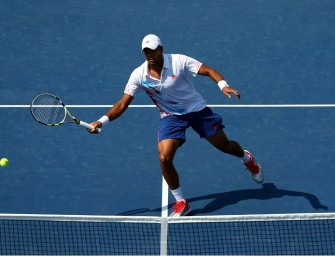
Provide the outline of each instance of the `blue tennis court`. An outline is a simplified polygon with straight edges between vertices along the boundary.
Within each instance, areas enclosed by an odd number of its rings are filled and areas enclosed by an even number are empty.
[[[209,215],[326,212],[335,212],[334,192],[335,169],[333,162],[335,151],[334,112],[335,20],[335,2],[331,0],[280,1],[276,0],[178,1],[129,0],[121,1],[94,0],[40,1],[0,0],[0,58],[0,112],[2,127],[0,135],[0,157],[8,157],[10,166],[0,169],[0,213],[115,215],[137,215],[160,216],[162,181],[157,154],[156,137],[159,115],[157,109],[150,107],[132,107],[98,136],[89,135],[84,129],[71,125],[54,128],[45,127],[33,121],[28,106],[35,95],[42,92],[51,92],[62,98],[67,105],[77,105],[72,108],[73,114],[85,121],[94,121],[109,109],[100,105],[112,105],[119,99],[131,72],[144,61],[140,46],[144,34],[155,33],[161,37],[166,52],[187,54],[220,71],[232,87],[241,91],[241,101],[227,99],[209,78],[195,77],[196,86],[216,112],[222,115],[228,136],[253,153],[264,169],[266,183],[259,185],[254,183],[238,159],[219,153],[190,129],[187,134],[187,141],[178,152],[175,162],[185,194],[191,202],[193,216]],[[133,101],[133,105],[148,105],[153,104],[144,92]]]

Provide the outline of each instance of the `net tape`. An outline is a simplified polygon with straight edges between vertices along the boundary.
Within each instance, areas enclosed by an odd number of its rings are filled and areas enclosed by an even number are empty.
[[[22,215],[4,214],[0,215],[0,255],[12,254],[67,255],[118,255],[122,254],[133,255],[158,255],[162,252],[161,229],[161,223],[166,220],[168,224],[166,240],[162,245],[167,247],[167,254],[171,255],[202,254],[213,254],[274,255],[306,255],[335,254],[335,213],[327,213],[323,214],[292,214],[270,215],[239,215],[171,218],[151,217],[142,217],[71,215]]]

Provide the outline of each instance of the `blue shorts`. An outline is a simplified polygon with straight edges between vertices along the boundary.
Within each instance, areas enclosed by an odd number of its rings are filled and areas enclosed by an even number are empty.
[[[222,123],[222,119],[220,115],[214,113],[209,107],[205,107],[203,110],[196,112],[189,113],[184,115],[174,115],[165,117],[160,120],[160,123],[158,135],[158,142],[167,139],[177,138],[186,141],[185,133],[187,128],[192,127],[194,131],[198,133],[201,138],[209,137],[215,135],[216,133],[224,128],[224,126]]]

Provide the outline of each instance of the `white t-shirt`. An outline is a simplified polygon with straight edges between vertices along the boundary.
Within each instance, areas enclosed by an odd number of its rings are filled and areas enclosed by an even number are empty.
[[[163,54],[164,58],[164,65],[162,70],[161,79],[159,80],[150,76],[147,61],[133,71],[123,92],[134,97],[142,87],[148,95],[149,95],[159,110],[161,118],[172,115],[181,115],[202,110],[207,104],[201,95],[195,89],[191,80],[191,78],[196,76],[202,64],[201,62],[187,56],[178,54]]]

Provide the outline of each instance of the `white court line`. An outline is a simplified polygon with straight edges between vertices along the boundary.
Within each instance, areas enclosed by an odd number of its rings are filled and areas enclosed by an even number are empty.
[[[311,108],[318,108],[331,107],[335,107],[335,104],[262,104],[240,105],[216,105],[218,104],[211,105],[210,103],[209,107],[218,108],[222,107],[231,108],[304,108],[302,107]],[[67,107],[76,108],[109,108],[113,106],[114,105],[66,105]],[[31,106],[29,105],[0,105],[0,108],[28,108]],[[157,106],[153,105],[129,105],[130,108],[154,108]]]

